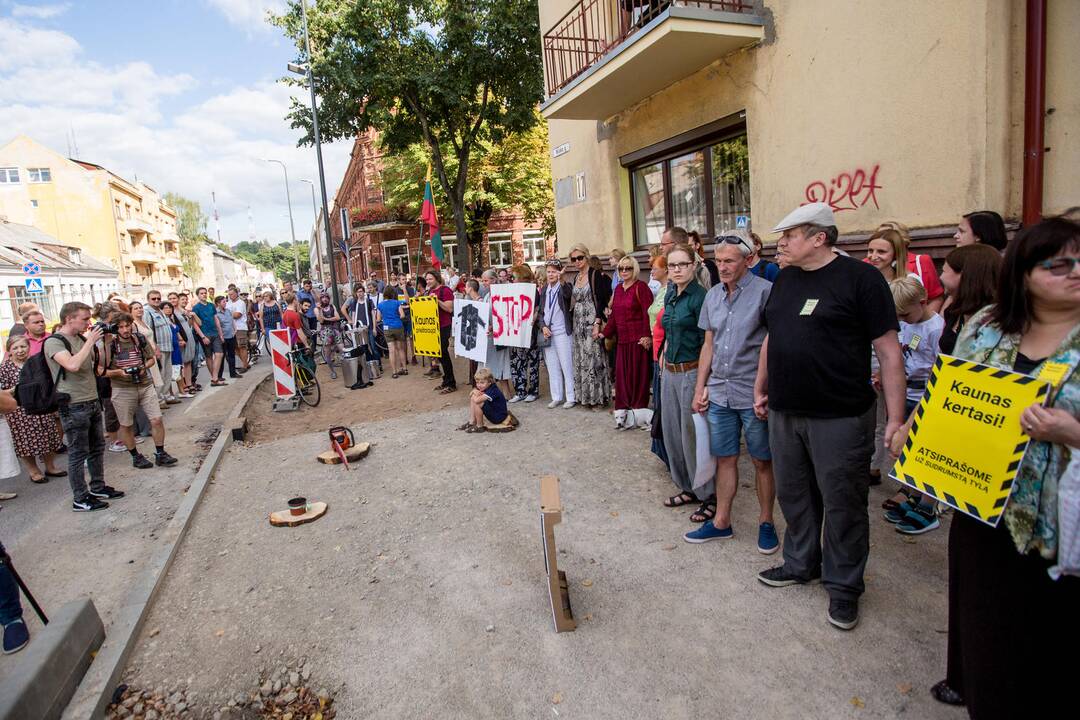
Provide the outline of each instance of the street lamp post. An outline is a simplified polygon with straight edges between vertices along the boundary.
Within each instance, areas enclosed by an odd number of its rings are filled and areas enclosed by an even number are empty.
[[[275,163],[279,164],[283,168],[287,200],[291,234],[294,253],[295,277],[297,284],[301,280],[299,269],[299,260],[297,244],[291,204],[291,194],[289,188],[289,184],[286,164],[280,160],[270,159],[265,159],[266,162]]]
[[[324,209],[328,208],[327,195],[320,135],[317,114],[317,103],[315,86],[311,64],[312,53],[308,30],[306,7],[306,0],[301,0],[300,5],[302,13],[302,25],[307,61],[306,68],[300,68],[290,63],[289,70],[296,72],[301,69],[306,76],[311,98],[312,126],[316,150],[322,205]],[[334,307],[340,307],[340,302],[336,277],[336,269],[333,260],[333,247],[329,211],[323,213],[325,238],[331,243],[330,254],[330,271],[331,289]],[[347,253],[344,260],[348,262]]]
[[[322,273],[322,256],[318,229],[316,228],[314,239],[315,249],[319,267],[320,282],[325,282]],[[309,185],[311,189],[313,208],[315,219],[316,226],[319,221],[319,212],[315,195],[315,182],[309,179],[300,179],[301,182]]]

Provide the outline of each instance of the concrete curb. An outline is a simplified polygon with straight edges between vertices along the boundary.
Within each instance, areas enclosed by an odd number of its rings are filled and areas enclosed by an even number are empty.
[[[66,604],[53,613],[50,623],[38,633],[23,651],[13,672],[0,683],[0,720],[58,719],[92,661],[92,655],[101,645],[105,637],[104,626],[90,598],[83,598]]]
[[[135,639],[141,630],[149,609],[157,594],[164,578],[189,527],[195,511],[198,506],[227,446],[233,442],[228,428],[230,421],[240,416],[251,397],[265,379],[271,376],[272,369],[269,365],[250,371],[258,379],[247,389],[222,423],[220,432],[172,519],[160,538],[161,543],[155,551],[116,614],[105,641],[62,716],[64,720],[84,720],[88,718],[102,718],[134,646]]]

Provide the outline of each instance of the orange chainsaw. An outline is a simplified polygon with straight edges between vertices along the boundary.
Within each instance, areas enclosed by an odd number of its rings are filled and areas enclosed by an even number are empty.
[[[345,452],[346,450],[355,445],[355,439],[351,429],[343,426],[336,426],[330,428],[328,432],[330,440],[331,448],[341,460],[346,469],[350,469]]]

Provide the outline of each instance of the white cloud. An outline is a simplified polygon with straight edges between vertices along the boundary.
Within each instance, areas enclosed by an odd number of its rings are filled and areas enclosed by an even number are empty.
[[[266,18],[268,10],[277,13],[284,11],[286,5],[284,0],[204,0],[212,7],[219,11],[230,23],[247,31],[261,31],[269,28]]]
[[[33,67],[61,65],[70,63],[81,50],[78,41],[63,32],[35,28],[25,24],[5,18],[0,18],[0,71],[5,71],[17,67]]]
[[[5,107],[1,144],[21,132],[62,153],[67,150],[70,133],[74,130],[80,158],[106,167],[125,178],[142,180],[161,192],[172,191],[199,201],[210,216],[211,192],[216,191],[223,241],[233,244],[249,238],[248,206],[253,209],[256,238],[280,242],[291,238],[281,168],[262,159],[275,158],[288,164],[297,237],[308,238],[313,220],[310,189],[297,181],[301,178],[317,178],[315,154],[311,147],[296,148],[298,132],[290,128],[285,118],[293,93],[303,93],[303,88],[289,88],[269,79],[227,89],[212,83],[198,84],[190,75],[161,75],[145,61],[109,66],[82,59],[79,44],[69,35],[51,32],[44,35],[54,50],[45,61],[5,52],[13,38],[25,38],[43,32],[0,17],[0,63],[8,62],[8,68],[0,77],[0,106]],[[330,201],[348,165],[351,141],[323,146]],[[162,98],[201,89],[206,94],[167,116],[159,109]]]
[[[12,9],[11,14],[13,17],[20,18],[49,19],[57,17],[67,12],[71,8],[71,3],[62,3],[51,5],[31,5],[15,4]]]

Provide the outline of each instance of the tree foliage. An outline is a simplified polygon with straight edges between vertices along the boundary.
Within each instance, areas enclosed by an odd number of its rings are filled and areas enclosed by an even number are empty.
[[[488,221],[493,214],[505,210],[520,209],[527,223],[540,221],[547,235],[554,234],[554,202],[548,154],[547,126],[537,112],[537,124],[526,131],[508,134],[498,145],[489,139],[478,141],[468,168],[464,203],[469,241],[475,245],[486,231]],[[383,155],[382,185],[387,204],[406,206],[414,215],[419,213],[422,197],[425,172],[432,155],[424,143],[415,143],[402,152]],[[449,207],[447,195],[440,189],[435,191],[436,204],[440,207]],[[450,172],[456,172],[456,160],[449,160]]]
[[[206,232],[208,218],[202,211],[199,202],[183,197],[178,194],[169,192],[164,195],[164,200],[177,212],[177,233],[180,240],[179,247],[180,259],[182,263],[183,271],[188,277],[194,278],[199,276],[202,270],[198,252],[204,242],[209,242]]]
[[[244,241],[226,249],[236,256],[246,260],[262,270],[272,271],[278,279],[296,281],[310,274],[309,242],[297,242],[296,252],[299,256],[299,262],[301,278],[296,278],[293,246],[288,241],[274,247],[265,241],[259,243],[248,241]]]
[[[543,96],[537,0],[322,0],[307,12],[313,52],[311,63],[320,99],[319,120],[322,136],[329,140],[350,139],[369,127],[379,130],[383,144],[391,153],[405,152],[420,142],[427,147],[439,186],[452,211],[458,237],[468,237],[465,200],[470,160],[484,142],[498,147],[508,135],[525,132],[536,123],[535,108]],[[298,0],[291,0],[286,13],[270,17],[300,48],[298,60],[306,63]],[[305,130],[301,143],[313,143],[310,109],[305,102],[295,101],[289,116],[294,127]]]

